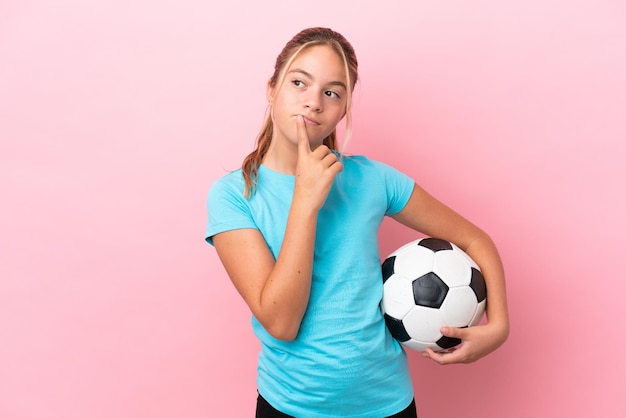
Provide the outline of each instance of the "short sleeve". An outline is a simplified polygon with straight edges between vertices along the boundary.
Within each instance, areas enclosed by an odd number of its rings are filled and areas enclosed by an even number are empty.
[[[374,161],[375,166],[383,178],[387,197],[387,209],[384,215],[391,216],[396,214],[402,210],[408,202],[413,191],[415,183],[412,178],[400,171],[386,164],[380,162]]]
[[[252,217],[249,205],[247,200],[243,195],[243,181],[240,170],[238,170],[227,175],[218,180],[211,186],[206,200],[208,216],[205,234],[205,239],[209,244],[213,245],[213,236],[219,233],[237,229],[252,228],[258,229]]]

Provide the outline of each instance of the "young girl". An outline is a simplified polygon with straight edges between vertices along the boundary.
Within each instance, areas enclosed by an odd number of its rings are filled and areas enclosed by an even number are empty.
[[[405,352],[387,330],[379,305],[383,291],[377,233],[385,215],[423,234],[449,240],[465,250],[481,267],[488,287],[487,324],[466,329],[443,328],[442,334],[463,340],[454,352],[436,353],[430,350],[423,355],[441,364],[473,362],[498,348],[508,336],[508,320],[503,269],[495,246],[487,234],[432,197],[407,176],[386,165],[361,156],[342,156],[336,149],[336,125],[346,117],[346,137],[350,136],[352,92],[357,80],[357,61],[353,48],[341,34],[325,28],[305,29],[288,42],[276,60],[275,70],[266,87],[270,112],[252,153],[245,158],[242,168],[224,176],[212,185],[208,198],[207,241],[214,246],[231,280],[251,310],[253,330],[262,343],[258,361],[257,417],[416,417],[412,386]]]

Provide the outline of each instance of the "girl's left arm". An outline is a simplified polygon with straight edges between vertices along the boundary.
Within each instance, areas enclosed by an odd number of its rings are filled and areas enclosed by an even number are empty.
[[[479,265],[487,286],[487,304],[486,311],[488,323],[468,328],[442,328],[442,335],[461,339],[462,343],[449,352],[437,353],[429,349],[423,354],[440,364],[470,363],[483,357],[500,347],[509,335],[509,323],[504,272],[501,260],[495,245],[488,234],[436,199],[415,183],[411,197],[403,209],[392,217],[401,223],[428,236],[442,239],[452,242],[462,249]]]

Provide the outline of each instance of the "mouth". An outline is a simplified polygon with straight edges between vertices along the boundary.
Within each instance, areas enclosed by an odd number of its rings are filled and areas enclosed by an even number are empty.
[[[301,115],[306,125],[315,126],[319,126],[320,124],[319,122],[304,115]]]

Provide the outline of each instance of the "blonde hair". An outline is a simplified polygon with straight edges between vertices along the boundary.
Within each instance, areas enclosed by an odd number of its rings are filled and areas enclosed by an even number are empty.
[[[341,154],[344,151],[352,133],[352,117],[351,113],[352,99],[352,91],[358,79],[358,64],[354,50],[348,41],[340,34],[330,29],[317,27],[303,30],[294,36],[285,46],[276,59],[274,71],[269,83],[277,92],[282,86],[287,70],[300,53],[306,49],[314,46],[323,45],[332,47],[342,60],[346,76],[346,86],[349,86],[346,97],[345,119],[346,118],[344,139],[342,145]],[[270,147],[274,129],[271,112],[266,118],[262,128],[257,137],[255,150],[250,153],[244,160],[242,166],[242,172],[245,184],[244,189],[244,197],[249,198],[253,195],[256,188],[259,167]],[[322,142],[331,149],[337,151],[337,136],[336,129]]]

